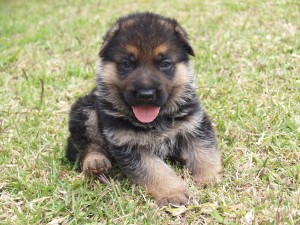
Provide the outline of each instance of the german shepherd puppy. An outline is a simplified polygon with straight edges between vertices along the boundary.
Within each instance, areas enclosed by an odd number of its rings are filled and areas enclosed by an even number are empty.
[[[173,204],[178,205],[188,203],[188,193],[185,184],[165,162],[166,159],[174,159],[184,163],[188,168],[196,183],[203,185],[212,181],[218,176],[221,169],[221,158],[216,146],[217,142],[214,130],[208,117],[199,104],[195,91],[193,71],[189,62],[189,55],[194,57],[194,52],[188,40],[187,34],[175,20],[151,13],[137,13],[120,18],[107,33],[99,54],[100,62],[96,76],[96,87],[87,95],[79,99],[71,108],[69,126],[70,135],[66,155],[70,161],[79,161],[80,170],[93,176],[108,173],[113,164],[118,166],[131,181],[140,185],[153,196],[159,205]]]

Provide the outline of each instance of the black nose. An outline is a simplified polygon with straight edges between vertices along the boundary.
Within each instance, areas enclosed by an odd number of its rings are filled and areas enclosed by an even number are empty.
[[[145,102],[153,101],[156,97],[156,91],[153,89],[141,89],[143,90],[139,90],[137,93],[137,99]]]

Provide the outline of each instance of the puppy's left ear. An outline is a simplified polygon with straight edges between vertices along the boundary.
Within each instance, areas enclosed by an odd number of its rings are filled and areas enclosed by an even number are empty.
[[[109,29],[103,39],[104,41],[100,50],[99,55],[102,59],[103,57],[103,56],[110,42],[119,30],[120,28],[119,22],[116,22],[112,27],[110,30]]]
[[[187,34],[182,27],[179,26],[181,25],[176,24],[175,27],[175,31],[178,36],[179,36],[180,40],[184,43],[186,48],[189,55],[194,56],[195,56],[194,50],[193,49],[189,41]]]

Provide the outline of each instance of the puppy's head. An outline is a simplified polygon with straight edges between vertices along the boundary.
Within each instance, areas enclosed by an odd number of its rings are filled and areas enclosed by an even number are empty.
[[[183,94],[186,83],[190,82],[189,75],[188,59],[189,55],[194,56],[194,52],[188,41],[187,35],[175,20],[163,17],[150,13],[137,13],[119,19],[111,29],[107,33],[103,45],[99,54],[102,60],[102,71],[100,75],[101,82],[104,82],[113,98],[114,102],[121,108],[126,108],[129,112],[133,113],[136,119],[142,123],[149,123],[155,120],[157,116],[166,112],[180,100],[180,95]]]

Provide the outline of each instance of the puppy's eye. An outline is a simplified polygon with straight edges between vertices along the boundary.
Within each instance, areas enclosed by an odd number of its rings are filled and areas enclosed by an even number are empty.
[[[171,68],[172,64],[170,60],[165,60],[161,62],[159,66],[161,70],[167,70]]]
[[[126,70],[130,70],[134,69],[134,63],[128,60],[122,60],[120,64],[122,68]]]

